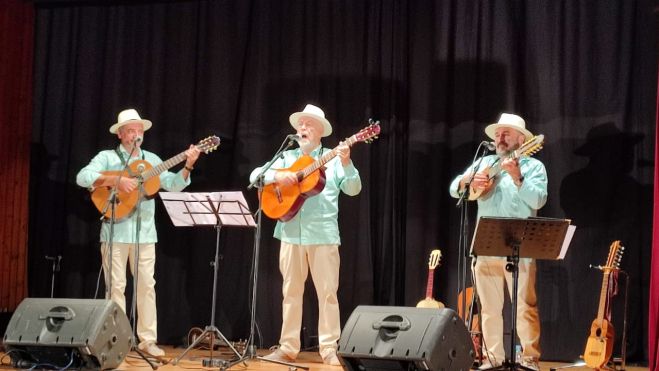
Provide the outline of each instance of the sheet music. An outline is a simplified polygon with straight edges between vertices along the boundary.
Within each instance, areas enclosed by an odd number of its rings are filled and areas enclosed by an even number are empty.
[[[250,211],[245,198],[241,191],[229,191],[227,192],[160,192],[159,194],[172,221],[175,226],[217,225],[217,221],[216,210],[222,225],[256,227],[256,223]]]
[[[566,234],[565,238],[562,245],[560,253],[557,259],[564,259],[573,236],[576,229],[576,225],[569,225]]]

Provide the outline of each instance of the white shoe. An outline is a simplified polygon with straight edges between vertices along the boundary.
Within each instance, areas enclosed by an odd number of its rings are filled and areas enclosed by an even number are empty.
[[[322,355],[323,362],[324,364],[334,366],[340,366],[341,364],[336,352],[336,350],[334,350],[327,352],[323,357]]]
[[[498,363],[492,363],[488,360],[486,359],[481,365],[478,369],[479,370],[487,370],[498,367],[502,364]]]
[[[274,351],[267,355],[262,357],[264,359],[270,361],[283,362],[287,362],[289,363],[295,361],[295,358],[288,356],[285,352],[278,348],[274,350]]]
[[[161,357],[165,356],[165,354],[164,350],[158,347],[155,343],[156,342],[143,342],[138,345],[138,349],[154,357]]]
[[[539,365],[537,359],[530,357],[528,358],[524,358],[521,363],[521,365],[527,368],[531,369],[535,371],[539,371]]]

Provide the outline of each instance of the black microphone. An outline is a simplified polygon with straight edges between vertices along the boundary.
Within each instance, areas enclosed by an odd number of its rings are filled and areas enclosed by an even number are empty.
[[[136,136],[133,140],[133,144],[136,144],[142,142],[143,138],[140,136]]]
[[[481,141],[481,145],[485,147],[488,151],[492,151],[491,152],[496,150],[496,146],[494,142],[483,141],[482,143]]]
[[[302,139],[299,135],[295,134],[291,134],[287,136],[287,139],[294,141],[300,143],[298,142]]]

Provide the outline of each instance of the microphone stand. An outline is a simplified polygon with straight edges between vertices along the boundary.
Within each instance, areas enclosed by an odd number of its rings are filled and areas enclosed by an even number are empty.
[[[109,206],[111,213],[109,223],[109,237],[106,243],[106,254],[108,262],[108,270],[106,278],[106,298],[112,299],[112,276],[113,246],[114,226],[116,222],[116,199],[118,192],[118,187],[122,178],[124,173],[129,169],[129,162],[136,148],[136,143],[134,142],[128,157],[124,164],[124,166],[111,190],[105,205],[101,213],[102,215],[100,220],[105,223],[105,214]]]
[[[50,297],[54,299],[55,278],[55,274],[60,271],[60,263],[62,256],[60,255],[56,256],[58,257],[53,257],[46,255],[45,258],[47,260],[52,261],[51,285],[51,293]]]
[[[223,362],[219,370],[223,371],[239,363],[243,363],[245,360],[254,359],[289,366],[289,369],[302,369],[307,370],[310,368],[286,362],[267,359],[256,354],[256,349],[254,345],[256,321],[256,304],[258,281],[258,270],[261,230],[262,228],[262,194],[264,183],[264,175],[272,166],[276,160],[283,156],[284,151],[291,147],[295,142],[295,136],[289,135],[280,146],[271,160],[264,165],[254,181],[249,184],[247,189],[258,188],[259,207],[255,213],[257,224],[255,231],[255,236],[253,250],[253,262],[252,291],[250,321],[250,334],[242,357],[232,362]]]
[[[469,313],[466,312],[467,306],[466,291],[468,283],[467,273],[468,267],[467,261],[470,256],[470,252],[468,248],[469,222],[468,203],[464,201],[469,199],[470,186],[483,160],[489,149],[486,147],[482,155],[478,158],[481,149],[486,142],[481,142],[478,147],[472,160],[473,165],[470,177],[464,185],[464,190],[460,195],[456,207],[460,208],[460,217],[459,256],[458,293],[462,293],[461,298],[462,302],[457,304],[461,304],[463,309],[463,319],[471,335],[471,330],[474,311],[474,304],[478,303],[476,288],[472,281],[472,293],[471,303],[469,307]],[[474,255],[472,265],[475,265],[477,257]]]
[[[143,200],[144,190],[143,181],[141,174],[137,174],[138,184],[138,199],[136,207],[135,231],[136,235],[135,242],[135,256],[133,264],[133,289],[131,303],[131,315],[132,325],[131,348],[143,359],[148,363],[152,370],[155,370],[159,367],[151,361],[137,345],[136,325],[136,311],[137,291],[139,275],[140,243],[141,221],[141,205]],[[156,357],[159,361],[160,361],[160,357]]]

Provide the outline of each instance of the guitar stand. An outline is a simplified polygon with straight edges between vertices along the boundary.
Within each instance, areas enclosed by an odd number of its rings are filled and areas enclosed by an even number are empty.
[[[519,274],[518,267],[520,258],[549,259],[557,259],[561,252],[570,221],[566,219],[534,218],[505,218],[481,217],[478,222],[472,243],[472,254],[476,256],[487,256],[506,257],[509,262],[506,266],[506,270],[511,272],[513,281],[511,297],[511,325],[509,351],[509,357],[514,357],[517,332],[517,304],[518,278]],[[534,370],[506,357],[501,365],[488,370]]]
[[[627,321],[628,298],[629,276],[626,271],[619,269],[618,272],[625,277],[625,293],[623,303],[624,307],[623,312],[623,327],[621,340],[620,357],[612,357],[611,359],[603,369],[605,370],[618,371],[622,371],[626,370],[626,343]],[[550,368],[550,371],[553,371],[571,368],[582,367],[588,367],[583,359],[574,363],[563,366]]]

